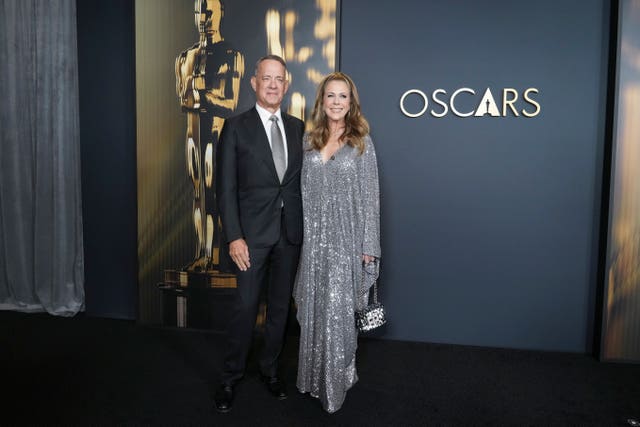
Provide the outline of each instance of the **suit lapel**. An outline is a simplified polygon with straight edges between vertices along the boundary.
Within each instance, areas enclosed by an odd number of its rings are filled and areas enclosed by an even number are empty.
[[[277,172],[273,161],[273,157],[268,138],[263,124],[255,107],[249,111],[246,129],[250,129],[252,133],[249,137],[249,141],[255,141],[253,154],[264,163],[264,164],[270,172],[274,179],[278,180]]]
[[[295,127],[291,116],[283,112],[281,112],[282,116],[286,135],[288,155],[287,169],[283,178],[283,182],[285,182],[297,173],[301,166],[301,144],[300,146],[301,137]]]

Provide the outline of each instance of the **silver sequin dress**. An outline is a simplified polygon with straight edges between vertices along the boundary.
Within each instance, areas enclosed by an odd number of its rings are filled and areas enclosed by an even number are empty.
[[[379,191],[376,153],[369,135],[365,139],[365,152],[360,156],[356,148],[345,145],[324,164],[318,151],[309,149],[308,137],[304,138],[304,153],[301,179],[304,222],[304,237],[294,292],[297,309],[297,318],[301,328],[297,385],[300,392],[319,398],[325,410],[331,413],[340,409],[347,392],[358,380],[355,364],[355,354],[357,346],[357,332],[354,319],[355,310],[367,304],[368,290],[378,276],[378,261],[363,267],[362,254],[380,257],[379,210]]]

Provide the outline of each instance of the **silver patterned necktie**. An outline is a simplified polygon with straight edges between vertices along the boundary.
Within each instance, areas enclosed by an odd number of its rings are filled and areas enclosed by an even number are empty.
[[[280,182],[282,182],[286,169],[286,164],[283,138],[279,127],[277,123],[279,118],[275,115],[272,115],[269,120],[272,122],[270,131],[271,135],[272,154],[277,174]]]

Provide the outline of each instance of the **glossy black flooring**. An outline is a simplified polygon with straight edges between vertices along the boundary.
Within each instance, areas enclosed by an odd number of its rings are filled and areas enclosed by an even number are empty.
[[[254,359],[250,361],[246,378],[237,386],[233,410],[227,414],[217,414],[211,402],[222,354],[221,335],[200,331],[142,326],[129,321],[89,318],[82,315],[71,318],[0,311],[0,341],[1,383],[0,425],[40,425],[285,426],[471,426],[626,426],[629,419],[640,420],[640,364],[602,363],[587,355],[540,352],[362,339],[358,353],[359,383],[348,393],[343,409],[332,415],[325,413],[316,399],[297,393],[295,387],[297,338],[289,335],[282,359],[284,377],[289,385],[289,399],[280,402],[270,396],[258,378]]]

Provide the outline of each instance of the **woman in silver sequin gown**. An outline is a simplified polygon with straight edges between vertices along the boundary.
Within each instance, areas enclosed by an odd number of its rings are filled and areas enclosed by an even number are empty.
[[[379,193],[377,163],[374,146],[368,133],[369,125],[361,114],[357,90],[348,75],[339,72],[328,75],[319,86],[312,117],[313,128],[304,138],[304,153],[301,179],[304,222],[304,237],[294,293],[297,310],[297,318],[301,328],[297,385],[300,392],[319,398],[325,411],[333,413],[342,407],[347,392],[358,380],[355,363],[357,340],[354,312],[367,304],[368,290],[377,277],[380,254],[379,231]]]

